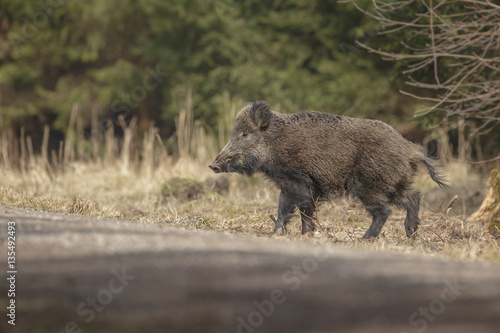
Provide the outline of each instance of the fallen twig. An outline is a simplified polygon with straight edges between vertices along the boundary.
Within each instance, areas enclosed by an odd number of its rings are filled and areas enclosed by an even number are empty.
[[[458,195],[455,195],[446,206],[443,210],[443,214],[444,212],[447,216],[449,213],[449,211],[454,203],[458,200]]]

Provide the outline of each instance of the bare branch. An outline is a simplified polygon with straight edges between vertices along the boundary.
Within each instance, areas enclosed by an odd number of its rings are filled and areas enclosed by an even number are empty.
[[[478,119],[487,125],[479,126],[479,130],[489,130],[491,122],[500,122],[498,114],[500,102],[500,5],[494,3],[490,0],[449,0],[445,1],[423,0],[372,0],[374,11],[365,11],[352,0],[355,6],[364,13],[379,21],[383,28],[382,34],[392,34],[404,31],[413,35],[401,42],[404,51],[393,52],[374,48],[358,41],[358,45],[370,52],[381,55],[386,60],[406,62],[407,67],[403,74],[409,75],[408,85],[417,88],[416,92],[400,91],[404,94],[434,104],[417,112],[416,116],[427,114],[438,110],[445,111],[445,119],[452,119],[457,117]],[[429,71],[433,71],[435,84],[424,79]]]

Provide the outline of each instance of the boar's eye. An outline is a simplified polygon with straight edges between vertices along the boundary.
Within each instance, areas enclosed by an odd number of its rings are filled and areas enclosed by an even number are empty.
[[[248,133],[247,132],[243,132],[242,135],[242,137],[247,137],[248,135]]]

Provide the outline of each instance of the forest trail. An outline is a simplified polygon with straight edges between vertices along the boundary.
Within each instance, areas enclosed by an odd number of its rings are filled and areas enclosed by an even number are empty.
[[[341,247],[203,231],[188,230],[161,225],[0,207],[0,261],[3,272],[7,272],[7,223],[15,221],[16,259],[15,290],[16,326],[9,325],[5,316],[9,286],[5,281],[0,284],[3,332],[219,332],[312,332],[455,332],[497,332],[500,325],[500,265],[486,262],[462,262],[449,259],[349,249]]]

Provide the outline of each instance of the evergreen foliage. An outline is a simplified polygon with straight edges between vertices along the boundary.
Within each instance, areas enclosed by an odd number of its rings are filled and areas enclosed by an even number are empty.
[[[375,118],[402,117],[412,112],[402,107],[402,98],[391,84],[388,64],[356,47],[353,39],[366,37],[365,28],[370,21],[351,5],[340,4],[335,1],[294,1],[178,0],[87,0],[31,0],[27,1],[3,0],[0,12],[0,103],[4,123],[17,124],[40,121],[65,131],[73,103],[77,103],[89,123],[92,110],[96,110],[101,118],[138,115],[141,128],[147,127],[150,120],[155,120],[157,125],[172,125],[183,103],[188,89],[192,91],[194,115],[215,129],[217,116],[223,111],[222,93],[226,90],[235,102],[242,103],[247,100],[266,100],[284,113],[312,109],[354,116]]]

